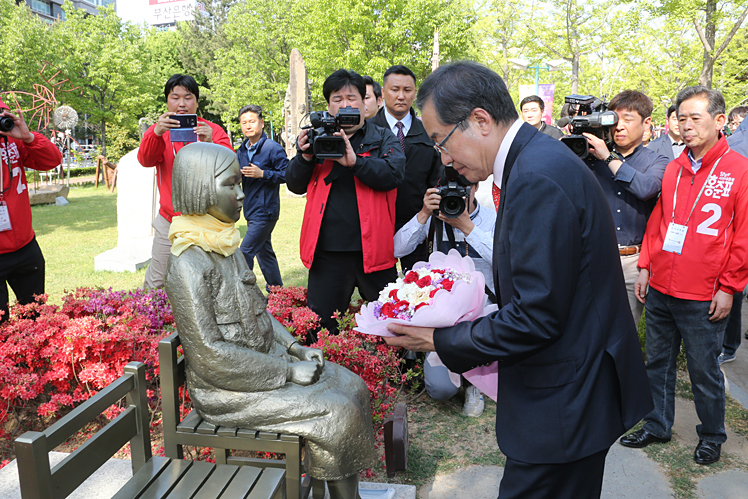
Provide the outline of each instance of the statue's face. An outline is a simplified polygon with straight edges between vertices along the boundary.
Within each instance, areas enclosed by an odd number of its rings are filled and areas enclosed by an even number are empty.
[[[238,161],[234,160],[233,164],[226,170],[215,178],[217,199],[216,204],[208,208],[207,213],[221,221],[227,223],[234,223],[238,221],[241,215],[242,203],[245,196],[241,187],[241,171]]]

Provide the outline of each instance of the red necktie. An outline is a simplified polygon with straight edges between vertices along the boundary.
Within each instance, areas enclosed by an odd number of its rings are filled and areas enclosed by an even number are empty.
[[[495,205],[497,212],[498,212],[500,200],[500,189],[496,184],[492,182],[492,193],[493,201]]]

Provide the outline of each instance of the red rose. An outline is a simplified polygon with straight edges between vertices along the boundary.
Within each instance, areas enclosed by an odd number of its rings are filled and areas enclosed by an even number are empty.
[[[431,277],[428,275],[416,281],[417,286],[420,288],[431,285]]]
[[[439,289],[439,288],[435,289],[434,289],[430,292],[429,297],[432,298],[433,298],[436,293]]]
[[[416,311],[420,308],[429,304],[425,302],[420,304],[415,307],[414,311]]]
[[[409,271],[405,276],[404,281],[406,283],[412,283],[417,281],[419,277],[417,272],[413,271]]]
[[[442,288],[448,290],[446,291],[451,291],[454,281],[453,281],[449,279],[446,279],[441,282],[441,284]]]
[[[395,317],[394,304],[390,302],[386,302],[382,307],[381,311],[381,315],[389,318],[393,318]]]
[[[398,289],[394,289],[390,291],[389,295],[388,295],[390,299],[395,300],[397,300],[398,299],[397,294]]]
[[[394,308],[397,310],[402,310],[407,309],[410,305],[408,301],[404,300],[400,300],[394,304]]]

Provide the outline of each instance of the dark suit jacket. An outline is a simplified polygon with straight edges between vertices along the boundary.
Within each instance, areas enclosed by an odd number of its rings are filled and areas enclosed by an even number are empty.
[[[405,176],[403,182],[398,186],[396,206],[396,231],[408,222],[423,207],[423,198],[427,188],[435,186],[440,172],[441,160],[440,156],[433,147],[434,142],[428,135],[422,123],[411,108],[412,123],[404,139],[406,160],[405,167]],[[384,106],[369,121],[376,125],[391,130],[385,115]]]
[[[638,422],[653,406],[642,354],[628,302],[610,210],[603,193],[591,170],[564,145],[524,123],[510,148],[504,173],[502,193],[495,235],[493,263],[501,309],[485,318],[434,331],[434,342],[440,358],[450,370],[461,373],[484,363],[499,361],[496,433],[499,446],[508,457],[527,463],[567,463],[606,449],[622,434]]]
[[[741,129],[740,126],[731,136],[727,138],[728,145],[734,150],[743,156],[748,158],[748,128]]]
[[[672,145],[672,140],[669,135],[666,133],[648,144],[647,148],[654,151],[659,154],[667,157],[669,162],[675,159],[673,154]]]

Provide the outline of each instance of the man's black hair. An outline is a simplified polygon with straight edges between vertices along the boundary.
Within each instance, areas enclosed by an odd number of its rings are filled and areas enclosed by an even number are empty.
[[[669,119],[672,114],[677,111],[677,108],[675,104],[671,104],[668,109],[667,112],[666,117]]]
[[[371,77],[366,75],[363,77],[365,85],[367,86],[371,85],[374,93],[375,99],[379,99],[382,98],[382,93],[380,84]]]
[[[745,118],[748,114],[748,106],[738,106],[733,108],[730,112],[728,116],[728,122],[732,121],[735,117]]]
[[[520,103],[520,111],[521,111],[524,105],[530,103],[534,102],[538,103],[541,112],[545,111],[544,110],[544,106],[545,106],[543,99],[536,95],[532,95],[524,98]]]
[[[384,72],[383,79],[383,83],[386,83],[386,80],[389,75],[394,74],[409,76],[413,79],[415,86],[416,80],[415,75],[411,69],[404,65],[393,65]]]
[[[723,95],[718,91],[709,89],[704,86],[692,86],[684,89],[679,92],[676,98],[676,107],[678,110],[683,102],[692,98],[705,98],[708,102],[707,110],[713,119],[720,114],[725,114],[726,110],[726,106]]]
[[[197,83],[193,77],[189,75],[178,74],[174,74],[167,81],[164,88],[164,94],[167,100],[171,92],[176,86],[180,86],[184,88],[194,95],[196,99],[199,99],[199,88]]]
[[[425,79],[419,89],[417,97],[417,108],[423,110],[426,103],[431,102],[441,123],[448,125],[454,125],[468,117],[474,109],[481,108],[487,111],[494,121],[503,125],[509,125],[518,119],[518,114],[503,79],[495,72],[480,64],[469,61],[462,61],[440,67]],[[463,122],[462,129],[467,128],[468,124]]]
[[[354,71],[339,69],[330,75],[325,81],[323,85],[323,94],[328,104],[331,94],[347,86],[350,86],[357,89],[363,101],[365,99],[366,89],[366,85],[362,76]]]
[[[626,110],[635,112],[640,115],[642,121],[651,116],[653,109],[653,104],[651,99],[644,93],[634,90],[625,90],[620,92],[611,99],[607,107],[613,111],[619,110],[622,111]]]
[[[241,121],[241,117],[245,114],[249,112],[256,113],[258,120],[264,120],[263,115],[263,110],[261,106],[257,105],[245,105],[239,110],[238,117],[239,121]]]

